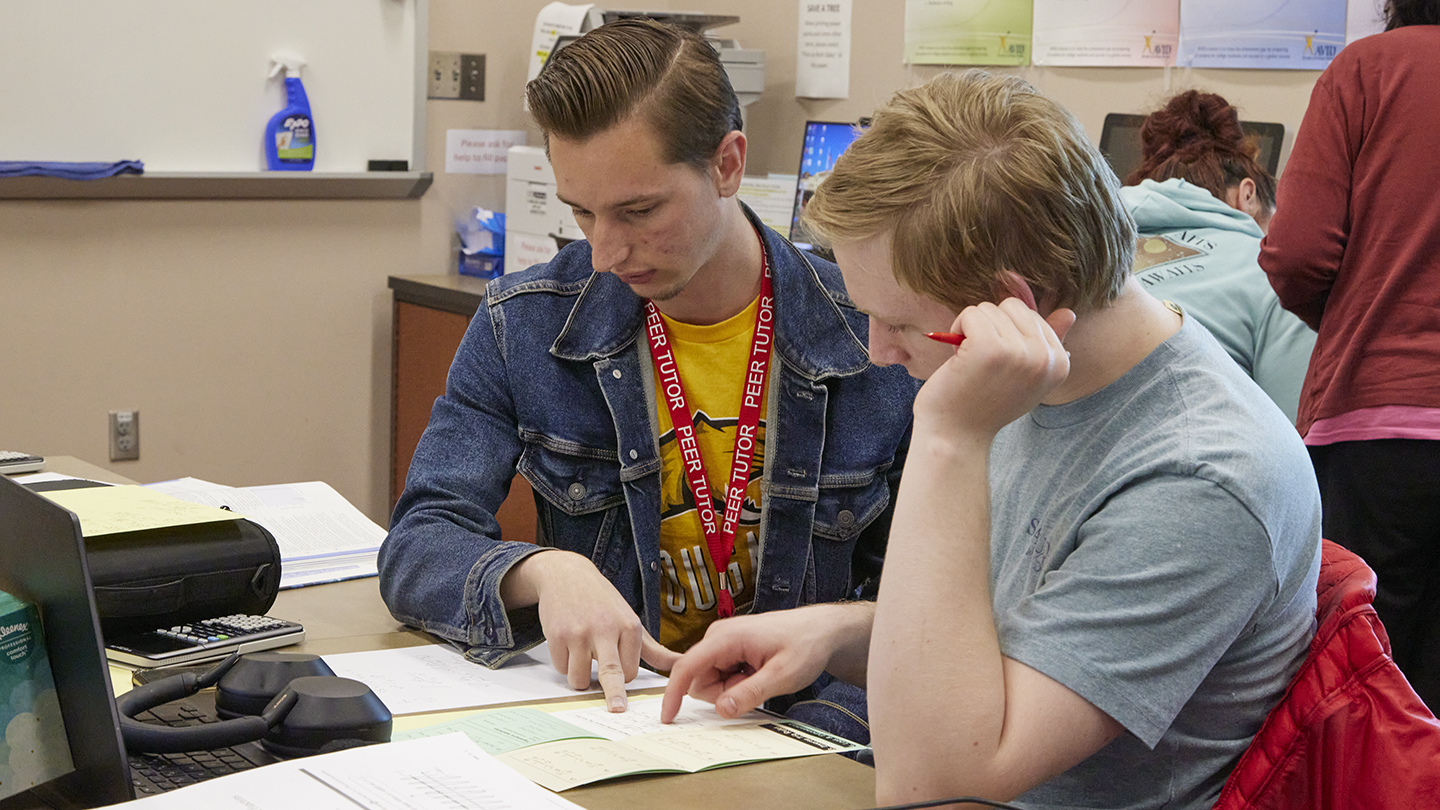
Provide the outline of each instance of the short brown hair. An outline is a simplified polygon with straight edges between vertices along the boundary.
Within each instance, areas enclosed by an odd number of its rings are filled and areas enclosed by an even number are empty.
[[[1218,94],[1188,90],[1173,97],[1160,109],[1148,115],[1141,128],[1142,164],[1125,179],[1126,185],[1135,185],[1146,179],[1162,182],[1172,178],[1180,178],[1209,191],[1223,201],[1227,190],[1248,178],[1255,184],[1257,197],[1265,212],[1273,212],[1276,205],[1276,185],[1274,177],[1257,162],[1259,146],[1256,138],[1247,136],[1242,127],[1237,110]]]
[[[545,137],[547,151],[551,134],[581,141],[617,125],[634,114],[643,115],[656,132],[669,163],[688,163],[704,169],[727,134],[743,127],[739,104],[716,50],[696,33],[643,18],[628,18],[602,25],[553,54],[538,76],[526,85],[526,99]]]
[[[1030,284],[1040,302],[1075,308],[1098,307],[1113,301],[1129,276],[1135,244],[1135,224],[1119,199],[1119,181],[1073,115],[1019,78],[970,70],[939,75],[920,87],[900,91],[874,115],[871,127],[842,155],[805,210],[808,224],[829,242],[865,239],[889,231],[893,271],[899,284],[957,309],[1002,295],[1002,273],[1012,270]]]

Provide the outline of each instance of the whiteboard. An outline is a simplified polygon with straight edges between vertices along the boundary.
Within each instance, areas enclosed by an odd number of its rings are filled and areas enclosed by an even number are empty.
[[[252,172],[266,169],[262,138],[269,118],[285,106],[284,75],[268,79],[271,54],[290,51],[308,61],[302,75],[316,128],[315,172],[364,172],[370,159],[409,160],[412,171],[423,169],[423,78],[426,0],[0,0],[0,160],[43,161],[94,161],[143,160],[147,172]]]

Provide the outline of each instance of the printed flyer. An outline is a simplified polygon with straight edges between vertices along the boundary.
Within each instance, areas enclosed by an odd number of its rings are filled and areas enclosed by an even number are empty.
[[[1179,33],[1180,0],[1034,0],[1033,64],[1044,66],[1169,66],[1175,63]]]
[[[1324,70],[1346,42],[1347,0],[1208,0],[1204,3],[1182,3],[1181,10],[1178,64],[1185,67],[1252,68]]]
[[[907,64],[1016,66],[1030,64],[1034,0],[906,0],[904,59]]]

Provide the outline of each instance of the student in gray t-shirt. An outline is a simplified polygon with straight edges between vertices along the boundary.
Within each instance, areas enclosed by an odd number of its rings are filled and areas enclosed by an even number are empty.
[[[1196,321],[1148,294],[1130,272],[1136,234],[1114,176],[1073,116],[1017,78],[967,70],[897,94],[840,161],[806,210],[812,229],[830,239],[853,301],[871,317],[870,352],[878,364],[900,363],[926,383],[916,400],[912,449],[899,494],[878,601],[813,607],[722,621],[673,666],[661,719],[672,719],[687,691],[732,715],[813,680],[823,670],[868,688],[879,805],[969,795],[1036,807],[1209,808],[1237,760],[1307,654],[1313,630],[1320,533],[1318,489],[1305,450],[1284,417]],[[950,344],[926,335],[951,332]]]

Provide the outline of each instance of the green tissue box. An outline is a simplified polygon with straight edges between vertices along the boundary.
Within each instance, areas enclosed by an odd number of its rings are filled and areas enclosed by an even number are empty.
[[[19,793],[72,771],[73,767],[37,607],[0,590],[0,727],[5,731],[0,746],[0,799]]]

